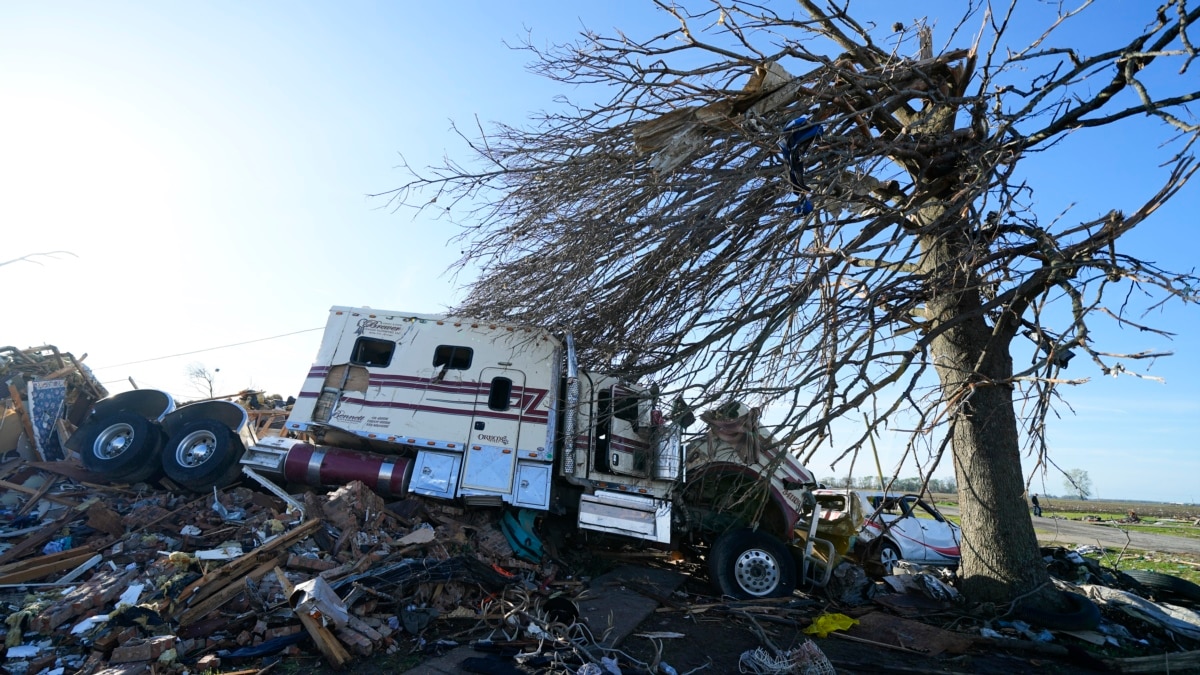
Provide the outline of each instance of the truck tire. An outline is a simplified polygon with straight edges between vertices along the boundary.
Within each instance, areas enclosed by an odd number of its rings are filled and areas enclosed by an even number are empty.
[[[186,424],[168,441],[162,453],[161,465],[168,478],[184,487],[197,492],[206,492],[215,487],[224,487],[237,480],[241,469],[239,462],[244,452],[244,447],[237,435],[223,423],[213,420],[202,419]]]
[[[1016,609],[1016,616],[1029,623],[1053,630],[1074,631],[1093,630],[1098,627],[1102,619],[1099,607],[1088,598],[1082,595],[1065,591],[1058,591],[1068,609],[1062,612],[1052,612],[1035,608],[1029,605],[1019,604]]]
[[[162,447],[164,435],[158,424],[132,412],[120,411],[88,423],[83,431],[79,448],[83,466],[86,470],[100,474],[114,481],[134,483],[148,480],[159,474],[160,466],[156,457]]]
[[[1130,569],[1123,572],[1137,582],[1149,592],[1157,596],[1173,596],[1196,603],[1200,603],[1200,585],[1175,576],[1146,570],[1138,570]]]
[[[723,595],[743,599],[790,596],[796,588],[796,573],[795,564],[786,546],[778,540],[766,534],[745,528],[739,528],[727,532],[716,539],[710,549],[708,557],[710,579]]]

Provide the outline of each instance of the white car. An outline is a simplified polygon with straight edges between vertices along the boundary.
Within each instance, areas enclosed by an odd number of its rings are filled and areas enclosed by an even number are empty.
[[[823,510],[834,514],[847,511],[848,499],[855,499],[859,502],[864,519],[858,534],[856,545],[863,563],[879,563],[888,574],[896,560],[902,560],[925,564],[948,566],[958,565],[960,557],[961,533],[959,527],[949,521],[930,504],[917,495],[854,490],[820,489],[813,491]]]

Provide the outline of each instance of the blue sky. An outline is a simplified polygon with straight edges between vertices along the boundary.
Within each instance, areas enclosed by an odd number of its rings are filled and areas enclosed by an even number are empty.
[[[0,268],[5,294],[0,343],[24,347],[49,343],[82,356],[116,392],[137,385],[167,389],[182,399],[199,395],[185,375],[189,363],[217,369],[217,389],[226,393],[253,386],[286,396],[297,391],[319,341],[319,331],[132,365],[124,364],[321,327],[329,305],[342,304],[435,313],[459,299],[456,281],[443,272],[458,257],[450,224],[393,210],[369,196],[401,184],[400,155],[417,167],[467,155],[450,122],[471,130],[476,120],[519,123],[532,111],[553,106],[555,94],[588,95],[526,73],[528,54],[507,48],[529,33],[537,44],[571,40],[582,25],[609,34],[614,27],[642,33],[671,27],[670,20],[647,3],[625,0],[609,3],[294,3],[290,2],[122,3],[0,3],[0,259],[59,249],[74,253]],[[1200,502],[1200,353],[1200,312],[1173,307],[1154,322],[1180,336],[1171,344],[1134,331],[1112,335],[1112,350],[1173,349],[1177,356],[1156,363],[1150,373],[1166,378],[1166,384],[1103,377],[1086,363],[1074,363],[1068,375],[1094,380],[1066,393],[1077,414],[1052,421],[1049,436],[1060,466],[1088,470],[1100,497]],[[1074,137],[1028,166],[1043,218],[1078,202],[1071,215],[1081,220],[1115,207],[1128,210],[1161,179],[1150,143],[1135,130],[1100,142]],[[1188,269],[1196,263],[1198,186],[1193,185],[1129,238],[1129,250],[1171,269]],[[1120,31],[1135,2],[1110,6],[1090,35]],[[916,19],[921,13],[912,8],[873,17],[883,23]],[[1062,492],[1062,478],[1052,474],[1034,491]],[[836,474],[819,455],[811,466],[817,475]],[[935,16],[942,3],[929,3],[920,10]],[[900,456],[885,448],[885,469]]]

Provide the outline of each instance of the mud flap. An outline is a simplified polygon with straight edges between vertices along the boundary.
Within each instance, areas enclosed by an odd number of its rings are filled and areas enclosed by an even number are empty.
[[[526,509],[519,509],[515,517],[512,511],[506,511],[499,522],[501,530],[516,556],[522,559],[535,563],[539,563],[544,555],[543,544],[533,531],[537,512]]]

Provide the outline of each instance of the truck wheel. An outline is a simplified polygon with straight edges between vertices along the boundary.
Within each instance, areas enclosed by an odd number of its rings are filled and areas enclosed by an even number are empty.
[[[158,474],[160,467],[155,457],[163,445],[163,432],[157,424],[135,413],[120,411],[88,424],[79,447],[83,466],[86,470],[101,474],[113,480],[132,483],[145,481]]]
[[[168,442],[162,453],[161,465],[168,478],[193,491],[201,492],[231,484],[240,474],[240,460],[244,452],[244,447],[237,435],[225,425],[215,420],[198,420],[183,426]]]
[[[722,535],[712,544],[708,558],[710,577],[722,594],[741,599],[790,596],[796,588],[796,573],[794,561],[784,544],[771,536],[744,528],[729,531]]]

